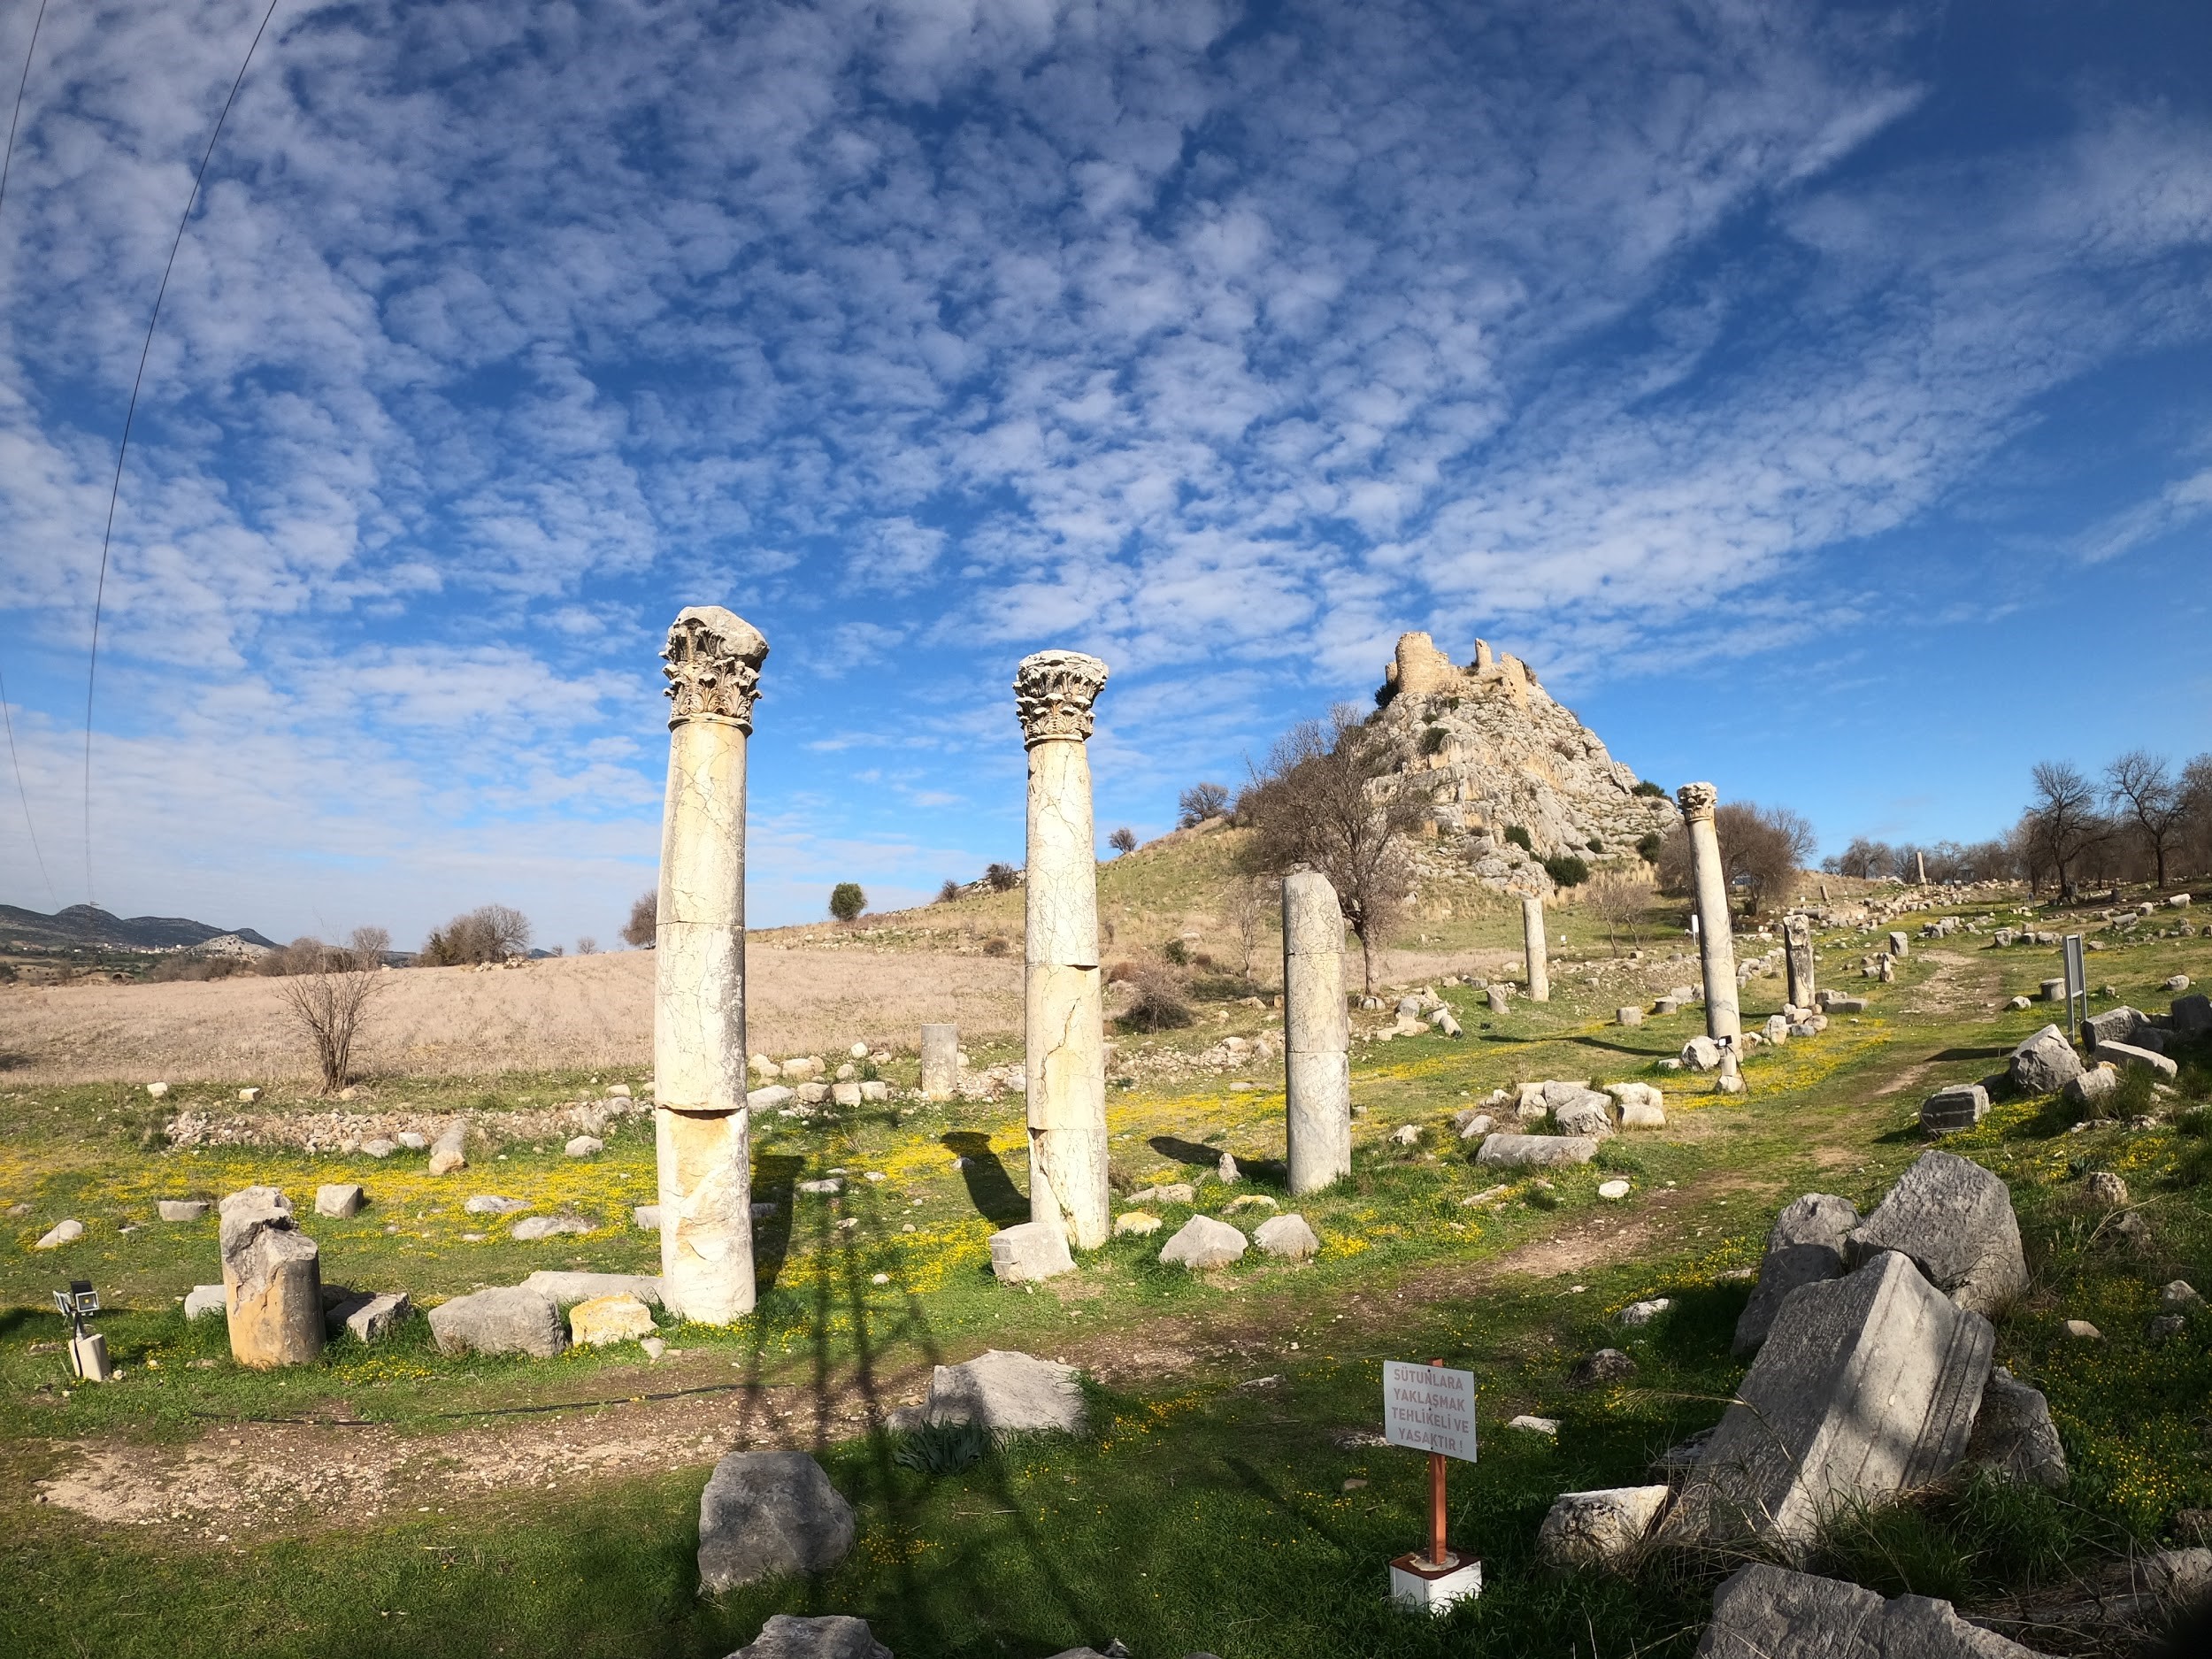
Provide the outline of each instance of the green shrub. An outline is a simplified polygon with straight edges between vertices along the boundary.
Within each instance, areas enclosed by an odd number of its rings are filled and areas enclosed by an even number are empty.
[[[1529,832],[1525,826],[1510,826],[1504,831],[1504,839],[1508,842],[1532,854],[1532,843]]]
[[[1430,726],[1423,731],[1418,746],[1420,753],[1425,756],[1433,756],[1440,752],[1449,740],[1449,732],[1442,726]]]
[[[1663,843],[1663,837],[1658,832],[1648,832],[1637,841],[1635,850],[1646,862],[1655,864]]]
[[[1583,884],[1588,879],[1589,871],[1586,863],[1578,856],[1563,853],[1545,858],[1543,867],[1556,887],[1569,888]]]
[[[990,1431],[980,1423],[969,1422],[930,1425],[905,1434],[892,1455],[894,1463],[935,1478],[958,1474],[974,1466],[993,1448]]]
[[[1190,959],[1190,954],[1184,941],[1179,937],[1171,939],[1163,946],[1163,955],[1166,961],[1178,967],[1188,965]]]
[[[851,922],[866,910],[866,900],[864,892],[858,883],[847,881],[835,884],[829,899],[828,908],[833,918],[841,922]]]
[[[1604,844],[1601,839],[1594,837],[1586,844],[1587,850],[1594,855],[1602,855],[1605,850]]]
[[[1662,799],[1666,798],[1667,792],[1660,786],[1648,780],[1640,780],[1633,786],[1632,792],[1633,795]]]

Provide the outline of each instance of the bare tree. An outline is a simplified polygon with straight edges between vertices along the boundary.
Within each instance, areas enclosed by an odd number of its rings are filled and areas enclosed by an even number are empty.
[[[599,948],[595,936],[585,935],[577,939],[576,952],[579,956],[585,956],[598,954]]]
[[[1617,868],[1601,870],[1584,888],[1583,902],[1605,927],[1611,955],[1619,956],[1621,933],[1627,933],[1632,943],[1640,943],[1640,923],[1652,895],[1651,881],[1642,875]]]
[[[2097,789],[2070,762],[2038,762],[2031,772],[2035,800],[2029,811],[2046,861],[2055,873],[2062,897],[2072,898],[2076,885],[2076,864],[2084,856],[2110,839],[2112,825],[2096,810]]]
[[[464,965],[501,961],[526,952],[532,933],[531,923],[520,911],[506,905],[489,904],[454,918],[442,928],[434,930],[419,956],[426,965]]]
[[[1182,791],[1179,798],[1179,827],[1192,827],[1212,818],[1218,817],[1227,810],[1230,803],[1230,792],[1224,785],[1213,782],[1200,782]]]
[[[1109,845],[1118,854],[1126,854],[1135,850],[1139,843],[1134,830],[1125,825],[1114,830],[1109,838]]]
[[[1346,918],[1362,944],[1363,987],[1371,995],[1375,983],[1375,954],[1402,913],[1412,879],[1404,839],[1424,817],[1426,803],[1390,787],[1370,790],[1371,784],[1394,782],[1395,749],[1346,706],[1340,706],[1328,722],[1303,721],[1279,741],[1263,771],[1256,771],[1237,803],[1238,817],[1254,831],[1241,855],[1250,871],[1276,876],[1310,867],[1331,880]]]
[[[311,964],[289,973],[280,993],[287,1010],[308,1036],[315,1050],[321,1078],[321,1090],[326,1095],[345,1087],[351,1071],[353,1048],[365,1021],[371,1001],[383,989],[382,956],[389,946],[389,933],[382,928],[356,928],[348,946],[318,945]]]
[[[1765,808],[1750,802],[1726,802],[1717,808],[1715,825],[1724,879],[1731,888],[1744,891],[1746,915],[1757,916],[1770,902],[1780,900],[1793,876],[1809,858],[1817,842],[1813,827],[1803,816],[1788,808]],[[1673,892],[1687,891],[1694,881],[1686,827],[1678,822],[1661,846],[1657,864],[1662,887]]]
[[[620,933],[623,941],[634,949],[653,949],[657,939],[657,896],[656,892],[648,892],[634,901]]]
[[[2182,845],[2191,869],[2200,872],[2212,868],[2212,754],[2200,754],[2185,765],[2177,787],[2183,810]]]
[[[1248,984],[1256,979],[1256,966],[1260,947],[1265,936],[1271,901],[1278,897],[1278,884],[1263,876],[1242,875],[1233,882],[1226,894],[1225,907],[1239,940],[1243,978]]]
[[[2120,757],[2105,768],[2108,803],[2131,822],[2135,835],[2152,855],[2157,887],[2167,886],[2167,861],[2183,830],[2187,811],[2178,786],[2164,759],[2139,748]]]

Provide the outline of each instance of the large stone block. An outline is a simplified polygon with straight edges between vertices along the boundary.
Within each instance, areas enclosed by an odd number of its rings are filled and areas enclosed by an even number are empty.
[[[2177,1063],[2164,1055],[2149,1048],[2122,1041],[2108,1041],[2099,1045],[2097,1052],[2101,1059],[2108,1060],[2123,1071],[2136,1070],[2144,1071],[2162,1080],[2172,1081],[2178,1076]]]
[[[2039,1391],[2016,1380],[2007,1369],[1995,1366],[1985,1390],[1965,1457],[1966,1463],[2008,1479],[2032,1482],[2055,1490],[2066,1485],[2070,1473],[2062,1446],[2053,1423],[2046,1397]]]
[[[655,1335],[656,1328],[651,1310],[641,1301],[626,1294],[592,1298],[576,1304],[569,1313],[572,1340],[580,1347],[603,1346]]]
[[[2051,1023],[2022,1041],[2013,1052],[2008,1069],[2015,1086],[2031,1094],[2055,1093],[2062,1088],[2083,1070],[2081,1060],[2062,1029]]]
[[[1223,1267],[1240,1258],[1247,1248],[1247,1240],[1236,1226],[1202,1215],[1193,1216],[1160,1251],[1159,1261],[1194,1271]]]
[[[428,1310],[429,1324],[440,1351],[448,1354],[474,1352],[489,1356],[523,1354],[539,1357],[557,1357],[566,1345],[565,1331],[553,1299],[541,1291],[512,1286],[489,1288],[450,1300]]]
[[[1006,1228],[992,1235],[989,1240],[992,1271],[1001,1283],[1016,1284],[1038,1281],[1076,1271],[1064,1231],[1047,1221],[1031,1221]]]
[[[1924,1133],[1943,1134],[1975,1128],[1987,1114],[1990,1102],[1985,1088],[1978,1083],[1960,1083],[1942,1087],[1923,1102],[1920,1111],[1920,1124]]]
[[[1902,1174],[1878,1210],[1851,1234],[1847,1251],[1855,1264],[1881,1251],[1898,1251],[1910,1257],[1927,1279],[1961,1307],[1988,1317],[2001,1311],[2027,1287],[2028,1277],[2017,1225],[2008,1190],[2002,1179],[1977,1164],[1948,1153],[1934,1151],[1924,1154]]]
[[[2101,1053],[2108,1043],[2139,1043],[2139,1033],[2152,1027],[2148,1017],[2130,1006],[2124,1005],[2087,1017],[2083,1023],[2083,1040],[2093,1053]]]
[[[864,1619],[840,1615],[808,1617],[778,1614],[769,1617],[757,1640],[728,1655],[728,1659],[893,1659],[892,1652],[875,1639]]]
[[[311,1362],[320,1354],[326,1339],[319,1251],[314,1242],[298,1231],[288,1199],[278,1189],[257,1185],[225,1197],[220,1205],[219,1241],[230,1343],[234,1359],[242,1365],[257,1369]]]
[[[1636,1555],[1669,1495],[1670,1487],[1661,1485],[1563,1494],[1555,1501],[1540,1530],[1537,1552],[1545,1563],[1556,1568],[1609,1567],[1625,1563]]]
[[[628,1295],[656,1308],[662,1305],[662,1285],[658,1276],[566,1270],[537,1270],[526,1276],[520,1287],[543,1294],[562,1307],[603,1296]]]
[[[1584,1091],[1578,1098],[1553,1109],[1553,1121],[1563,1135],[1603,1138],[1615,1133],[1609,1096],[1591,1091]]]
[[[1809,1194],[1784,1207],[1770,1231],[1755,1292],[1739,1321],[1733,1338],[1733,1351],[1740,1356],[1749,1354],[1763,1342],[1787,1295],[1801,1286],[1842,1277],[1847,1270],[1846,1240],[1862,1217],[1850,1201],[1832,1194]]]
[[[1928,1484],[1957,1464],[1965,1452],[1991,1364],[1993,1329],[1980,1315],[1955,1306],[1901,1253],[1885,1252],[1840,1280],[1802,1286],[1786,1298],[1767,1340],[1702,1455],[1665,1530],[1671,1535],[1719,1543],[1752,1537],[1796,1556],[1812,1545],[1824,1522],[1847,1505],[1876,1504]]]
[[[1586,1136],[1542,1136],[1496,1133],[1486,1137],[1477,1155],[1478,1164],[1490,1168],[1551,1167],[1587,1163],[1594,1156],[1600,1143],[1596,1138]]]
[[[925,1409],[925,1419],[932,1425],[975,1422],[1000,1433],[1043,1431],[1080,1433],[1086,1422],[1086,1407],[1074,1368],[1019,1352],[994,1349],[962,1364],[934,1368]]]
[[[1292,1212],[1273,1217],[1261,1223],[1254,1233],[1254,1240],[1265,1254],[1290,1260],[1302,1260],[1316,1255],[1319,1248],[1319,1240],[1302,1215]]]
[[[1960,1619],[1947,1601],[1906,1594],[1886,1602],[1878,1593],[1847,1582],[1802,1574],[1764,1563],[1741,1569],[1721,1585],[1715,1594],[1713,1617],[1696,1653],[1696,1659],[2039,1659],[2032,1651]]]
[[[920,1087],[925,1099],[932,1101],[949,1101],[956,1091],[959,1071],[958,1028],[955,1024],[923,1024],[920,1034],[921,1067]]]
[[[2171,1005],[2170,1018],[2173,1031],[2178,1035],[2187,1038],[2212,1034],[2212,998],[2200,993],[2174,998]]]
[[[811,1455],[801,1450],[735,1452],[720,1460],[701,1496],[698,1560],[703,1591],[711,1594],[766,1578],[821,1573],[837,1567],[850,1551],[855,1534],[854,1512]]]

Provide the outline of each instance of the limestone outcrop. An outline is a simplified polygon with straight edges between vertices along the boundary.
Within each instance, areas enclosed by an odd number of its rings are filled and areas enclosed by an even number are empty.
[[[1425,801],[1440,854],[1493,887],[1542,895],[1553,889],[1540,860],[1555,854],[1574,854],[1594,866],[1622,860],[1640,867],[1635,844],[1647,833],[1664,833],[1678,821],[1674,805],[1661,795],[1637,793],[1638,780],[1571,711],[1552,699],[1526,664],[1478,640],[1473,661],[1455,665],[1423,632],[1402,634],[1386,674],[1380,724],[1399,743],[1398,772],[1376,786],[1384,791],[1411,791]],[[1527,849],[1508,839],[1509,829],[1525,832]]]

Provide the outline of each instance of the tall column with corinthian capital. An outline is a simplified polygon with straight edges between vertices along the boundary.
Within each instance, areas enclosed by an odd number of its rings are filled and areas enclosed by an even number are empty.
[[[1050,1224],[1078,1248],[1095,1248],[1107,1241],[1110,1224],[1102,1028],[1102,977],[1099,962],[1094,833],[1087,741],[1093,728],[1092,705],[1108,677],[1107,665],[1096,657],[1050,649],[1022,659],[1013,685],[1029,757],[1025,890],[1025,1041],[1032,1220]]]
[[[1737,978],[1725,876],[1718,847],[1716,823],[1717,791],[1709,782],[1683,784],[1676,795],[1685,818],[1690,842],[1709,1037],[1728,1040],[1732,1048],[1740,1047],[1741,1032]]]
[[[752,1310],[756,1296],[751,1230],[745,1010],[744,865],[746,752],[767,643],[757,629],[722,606],[682,610],[669,633],[664,651],[671,737],[657,900],[655,1015],[656,1113],[664,1301],[670,1309],[694,1321],[722,1325]]]

